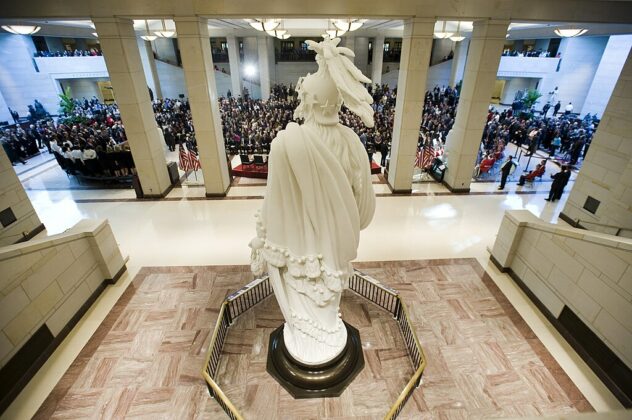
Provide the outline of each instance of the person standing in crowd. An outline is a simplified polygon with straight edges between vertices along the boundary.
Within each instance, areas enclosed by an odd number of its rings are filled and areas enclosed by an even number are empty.
[[[164,128],[164,139],[170,151],[175,151],[175,143],[176,143],[174,134],[173,133],[170,126],[166,125]]]
[[[563,191],[568,182],[570,178],[571,173],[569,168],[567,165],[563,165],[560,172],[552,175],[551,176],[553,180],[549,194],[545,201],[555,201],[560,199],[563,193]]]
[[[559,101],[555,104],[554,109],[554,114],[552,115],[556,116],[559,111],[561,107],[561,102]]]
[[[573,109],[573,107],[572,102],[569,102],[567,106],[565,108],[565,115],[570,115],[572,113]]]
[[[503,190],[505,186],[506,182],[507,179],[512,170],[515,166],[515,163],[513,161],[513,156],[509,155],[507,159],[503,164],[501,167],[501,180],[500,185],[497,190]]]
[[[547,118],[546,117],[547,113],[551,106],[550,103],[547,102],[544,106],[542,112],[543,117]]]
[[[381,165],[382,167],[386,167],[386,161],[389,150],[389,145],[387,141],[383,140],[380,146],[381,160]]]
[[[585,140],[583,136],[582,136],[571,145],[570,152],[571,156],[570,163],[572,165],[576,165],[578,161],[585,144]]]

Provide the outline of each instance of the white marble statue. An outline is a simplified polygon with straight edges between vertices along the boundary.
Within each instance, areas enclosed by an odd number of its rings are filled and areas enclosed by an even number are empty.
[[[291,123],[272,141],[267,186],[263,207],[257,215],[257,237],[251,241],[253,271],[257,276],[267,271],[285,321],[283,337],[288,351],[299,362],[310,365],[325,363],[336,357],[345,348],[347,333],[339,314],[339,305],[344,285],[352,271],[350,261],[356,257],[360,231],[370,223],[375,210],[375,199],[367,153],[358,136],[349,128],[340,124],[338,114],[342,104],[360,117],[366,126],[373,127],[372,99],[362,83],[371,83],[346,56],[355,56],[351,50],[337,46],[341,39],[335,38],[319,42],[307,41],[308,48],[317,51],[318,72],[299,79],[297,86],[300,103],[294,113],[295,118],[304,120],[304,124]]]

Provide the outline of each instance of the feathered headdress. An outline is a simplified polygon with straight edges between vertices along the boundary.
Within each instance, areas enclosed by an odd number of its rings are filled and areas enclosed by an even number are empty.
[[[371,80],[365,76],[361,72],[348,57],[355,57],[354,52],[345,47],[337,47],[340,42],[340,38],[332,38],[326,37],[323,41],[317,42],[309,40],[305,41],[309,49],[317,52],[316,59],[319,66],[319,71],[326,71],[332,80],[338,92],[342,98],[344,105],[361,118],[364,124],[369,127],[373,127],[374,123],[373,116],[374,111],[371,106],[373,99],[361,83],[371,83]]]

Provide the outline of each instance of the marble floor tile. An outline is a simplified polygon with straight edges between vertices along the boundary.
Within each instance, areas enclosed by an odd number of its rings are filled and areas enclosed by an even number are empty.
[[[375,262],[358,264],[368,273],[390,287],[400,288],[428,360],[422,385],[414,391],[400,417],[414,419],[479,419],[573,413],[593,410],[589,403],[474,259],[447,259],[439,260]],[[152,267],[141,271],[36,413],[35,418],[141,418],[216,419],[224,416],[218,404],[210,398],[200,373],[219,307],[227,294],[239,288],[251,279],[245,266],[199,267]],[[273,297],[267,299],[237,319],[228,333],[216,379],[226,394],[247,419],[303,419],[382,418],[404,388],[413,371],[396,323],[388,313],[347,290],[340,306],[344,318],[360,330],[366,367],[339,398],[295,400],[266,372],[267,347],[270,333],[284,321]]]

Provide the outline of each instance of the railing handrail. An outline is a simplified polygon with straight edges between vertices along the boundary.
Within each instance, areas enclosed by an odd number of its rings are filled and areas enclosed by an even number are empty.
[[[420,385],[421,377],[425,368],[427,363],[425,353],[414,330],[411,325],[407,308],[402,302],[401,297],[397,291],[384,285],[377,280],[364,274],[358,270],[354,270],[353,277],[357,277],[395,298],[395,305],[392,311],[370,297],[374,294],[369,295],[362,292],[365,288],[352,288],[352,282],[355,286],[355,280],[350,283],[350,289],[371,301],[378,306],[386,310],[395,317],[405,342],[409,356],[415,372],[386,415],[384,419],[395,419],[398,415],[416,387]],[[405,339],[409,333],[417,353],[416,356],[409,346],[410,340]]]
[[[211,338],[209,345],[209,349],[206,356],[203,371],[204,374],[207,371],[210,360],[212,353],[211,349],[215,343],[220,329],[220,326],[224,318],[223,315],[226,309],[227,303],[225,300],[220,307],[220,309],[214,330],[214,332]]]
[[[632,228],[622,227],[614,225],[612,225],[604,224],[587,220],[576,219],[576,223],[580,224],[581,223],[586,223],[603,227],[606,227],[616,229],[620,232],[620,231],[624,230],[628,231],[632,231]]]
[[[349,289],[377,305],[393,315],[397,322],[414,369],[414,373],[386,415],[385,419],[395,419],[421,382],[421,378],[427,364],[425,353],[411,324],[407,308],[403,303],[398,292],[384,285],[377,280],[355,269],[349,280]],[[212,337],[208,349],[202,374],[207,384],[211,396],[215,398],[227,415],[232,419],[243,420],[243,417],[214,380],[219,363],[221,353],[229,327],[240,315],[274,293],[269,283],[269,275],[254,280],[232,294],[226,297],[220,308]]]
[[[210,392],[231,419],[242,420],[244,419],[236,408],[223,392],[214,380],[217,370],[222,349],[228,329],[235,319],[241,315],[244,311],[259,303],[272,294],[269,284],[265,290],[260,290],[259,286],[269,280],[268,275],[254,280],[232,294],[226,297],[222,303],[219,311],[213,334],[210,341],[202,371],[202,375],[207,383]],[[233,307],[245,294],[251,292],[253,293],[256,300],[247,301],[247,306],[241,312]],[[222,336],[218,341],[221,330]],[[217,353],[218,357],[214,357]]]
[[[264,277],[254,279],[254,280],[244,286],[240,289],[228,296],[224,299],[228,302],[234,301],[235,300],[240,296],[244,294],[254,287],[268,279],[269,277],[268,275],[262,276]]]
[[[228,409],[230,411],[229,416],[233,419],[240,420],[244,420],[244,419],[236,408],[213,379],[208,374],[204,369],[202,374],[207,383],[213,390],[214,395],[216,399],[219,398],[222,402]]]

